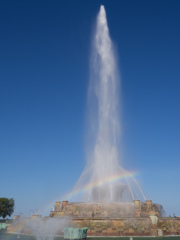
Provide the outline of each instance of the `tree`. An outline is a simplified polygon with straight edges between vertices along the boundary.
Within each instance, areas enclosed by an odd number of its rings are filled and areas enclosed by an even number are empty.
[[[4,218],[3,219],[7,216],[11,216],[14,211],[14,204],[15,206],[14,201],[14,199],[13,198],[7,199],[9,198],[0,198],[0,217]]]

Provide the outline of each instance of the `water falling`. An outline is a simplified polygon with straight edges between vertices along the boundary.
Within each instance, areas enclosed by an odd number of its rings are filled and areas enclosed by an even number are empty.
[[[140,188],[132,173],[124,170],[121,166],[119,148],[120,138],[119,97],[119,76],[114,51],[113,44],[110,37],[107,23],[106,14],[104,6],[101,5],[97,20],[96,30],[92,49],[91,70],[91,78],[89,88],[89,94],[88,94],[90,109],[89,122],[89,135],[91,135],[91,141],[89,141],[89,148],[90,150],[87,159],[87,166],[72,191],[70,200],[75,200],[75,196],[80,198],[81,202],[82,201],[109,202],[130,201],[136,198],[135,188],[137,188],[141,195],[144,195]]]

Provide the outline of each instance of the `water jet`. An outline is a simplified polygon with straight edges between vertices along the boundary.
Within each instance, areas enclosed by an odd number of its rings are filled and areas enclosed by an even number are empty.
[[[138,194],[141,200],[146,200],[145,196],[132,172],[123,169],[120,150],[120,137],[121,133],[120,118],[120,93],[119,89],[120,85],[120,79],[114,47],[109,32],[106,16],[105,7],[101,6],[97,18],[96,29],[92,45],[91,62],[91,72],[88,95],[89,121],[88,119],[89,132],[93,134],[89,136],[91,144],[89,148],[89,154],[87,158],[87,165],[69,196],[69,201],[110,202],[125,202],[133,201]]]

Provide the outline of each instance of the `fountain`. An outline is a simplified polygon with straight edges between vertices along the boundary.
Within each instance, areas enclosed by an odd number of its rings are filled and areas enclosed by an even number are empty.
[[[71,227],[89,227],[88,235],[112,236],[125,235],[134,235],[141,234],[137,226],[141,226],[143,230],[143,235],[150,235],[151,224],[151,220],[156,223],[157,217],[162,217],[165,213],[162,206],[154,203],[150,200],[146,200],[144,194],[135,178],[135,174],[122,168],[122,163],[120,151],[120,137],[121,133],[120,120],[120,96],[119,92],[120,81],[114,49],[109,33],[106,16],[105,7],[101,6],[97,19],[97,23],[94,38],[91,57],[91,74],[88,94],[89,110],[89,130],[88,128],[89,138],[87,164],[85,168],[71,193],[66,197],[69,201],[56,202],[54,210],[50,212],[50,217],[68,217],[70,222]]]
[[[87,161],[87,165],[76,184],[73,190],[67,198],[74,202],[62,201],[57,201],[54,208],[50,213],[49,218],[20,220],[16,219],[13,225],[8,227],[8,231],[26,234],[34,234],[37,239],[53,239],[56,234],[61,235],[64,233],[65,238],[70,239],[78,233],[83,239],[85,235],[79,233],[81,228],[86,230],[88,226],[88,236],[144,236],[167,235],[173,234],[180,235],[180,218],[176,217],[172,218],[166,218],[164,210],[162,206],[154,203],[150,200],[146,200],[144,195],[132,172],[123,169],[119,149],[120,136],[119,97],[119,76],[112,42],[110,38],[107,23],[105,9],[101,6],[97,19],[97,25],[93,44],[92,57],[92,71],[88,95],[90,104],[89,125],[90,140],[89,143],[89,152]]]
[[[93,42],[91,62],[91,74],[88,98],[89,96],[89,131],[91,134],[89,142],[90,144],[88,158],[86,167],[76,184],[69,198],[71,201],[108,202],[117,202],[132,201],[138,196],[141,200],[145,200],[145,197],[139,185],[135,179],[132,173],[125,170],[121,167],[122,162],[120,158],[119,148],[120,138],[120,122],[119,111],[120,107],[119,100],[119,77],[113,44],[110,37],[107,23],[106,14],[104,6],[101,6],[97,19],[97,24]]]

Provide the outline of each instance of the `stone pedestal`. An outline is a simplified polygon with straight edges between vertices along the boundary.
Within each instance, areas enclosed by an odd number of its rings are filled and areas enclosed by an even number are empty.
[[[158,222],[158,217],[154,214],[150,214],[149,216],[152,222],[153,227],[154,226],[157,226]]]
[[[153,200],[146,200],[145,202],[147,205],[147,210],[150,211],[151,211],[153,206],[152,201]]]
[[[61,202],[60,201],[56,201],[55,206],[55,211],[59,211],[61,206]]]

